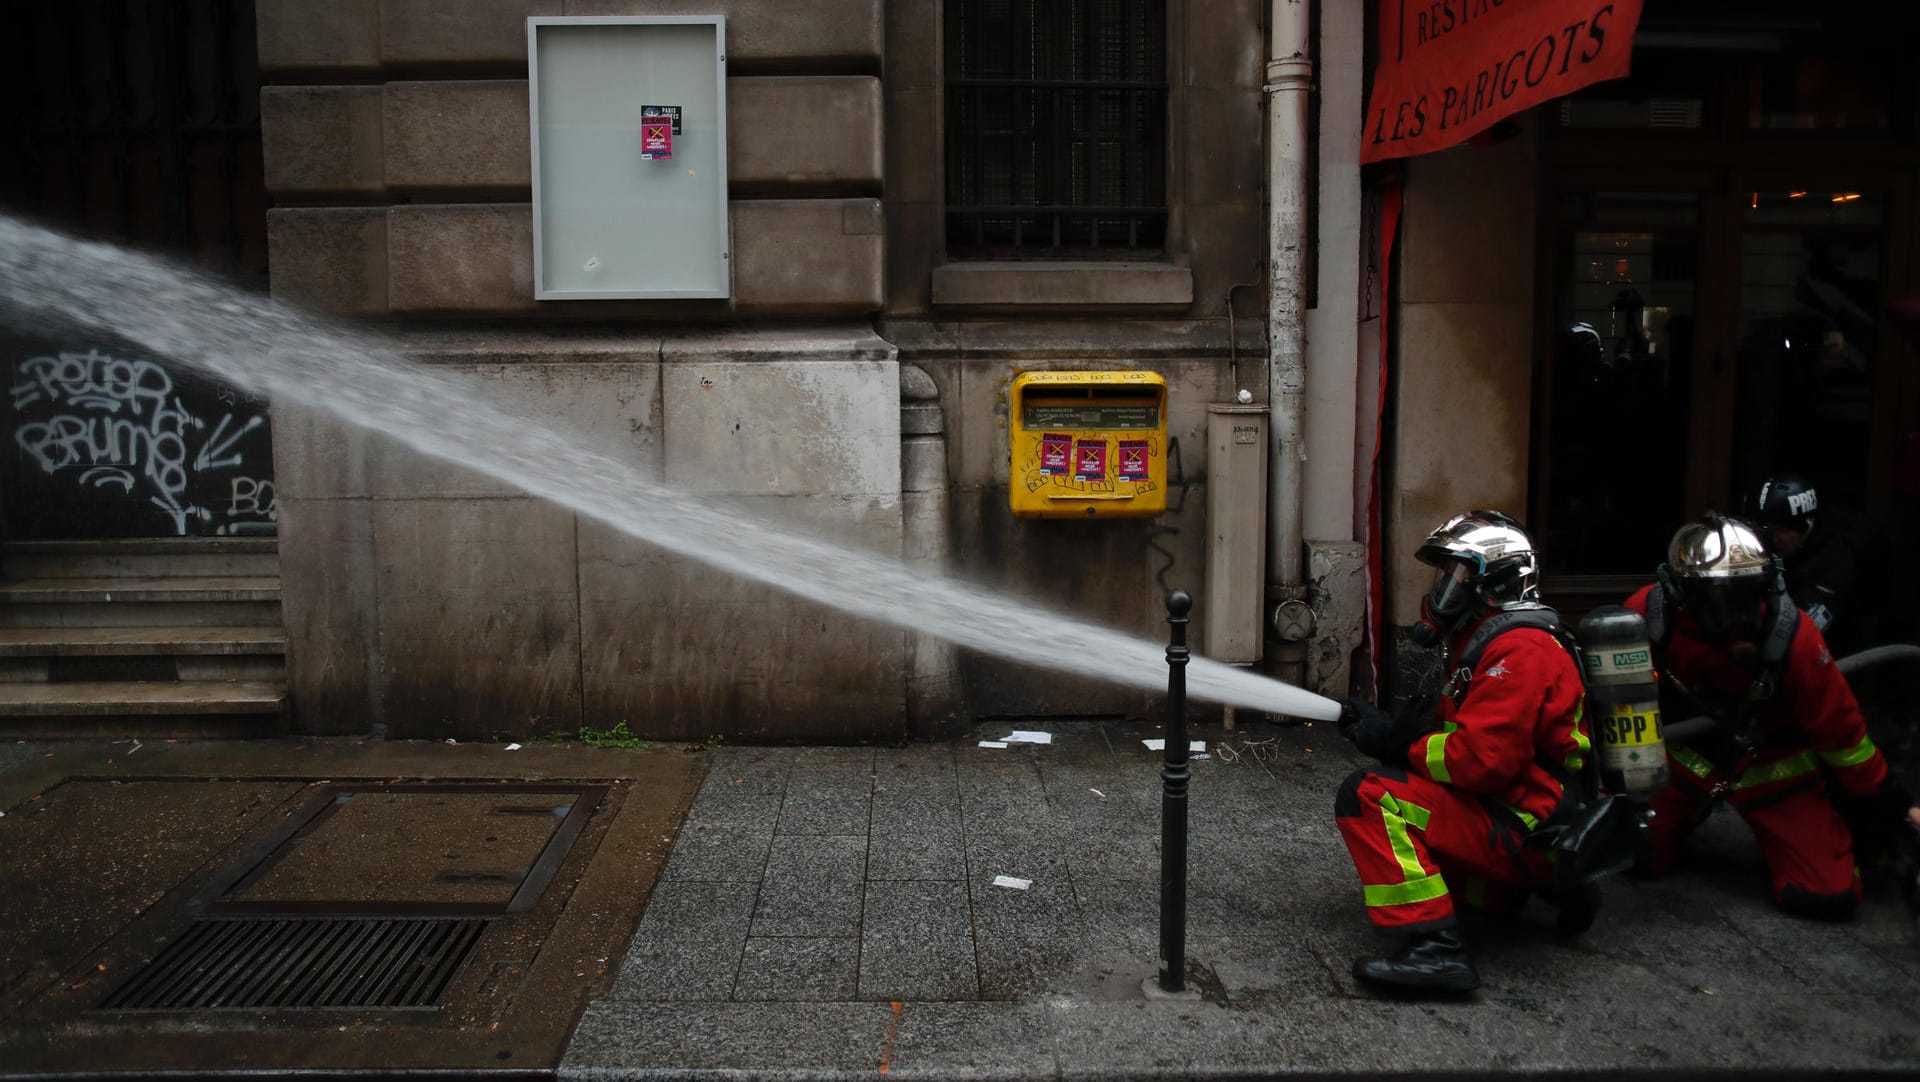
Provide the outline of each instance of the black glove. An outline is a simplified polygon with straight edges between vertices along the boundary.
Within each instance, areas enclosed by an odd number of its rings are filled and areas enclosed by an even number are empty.
[[[1338,725],[1341,735],[1352,743],[1362,753],[1384,762],[1391,763],[1404,760],[1405,745],[1396,743],[1394,736],[1395,723],[1392,715],[1356,697],[1344,701]]]

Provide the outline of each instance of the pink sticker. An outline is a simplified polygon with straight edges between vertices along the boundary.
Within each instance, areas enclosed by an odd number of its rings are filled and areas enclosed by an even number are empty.
[[[1149,479],[1148,458],[1148,440],[1120,440],[1118,444],[1117,476],[1122,480],[1133,481],[1143,481]]]
[[[1104,439],[1096,440],[1081,439],[1076,441],[1074,452],[1074,479],[1081,481],[1105,481],[1108,451],[1108,445]]]
[[[1071,458],[1072,450],[1072,439],[1070,435],[1062,433],[1044,433],[1041,440],[1040,463],[1040,474],[1045,475],[1056,475],[1065,476],[1072,472]]]

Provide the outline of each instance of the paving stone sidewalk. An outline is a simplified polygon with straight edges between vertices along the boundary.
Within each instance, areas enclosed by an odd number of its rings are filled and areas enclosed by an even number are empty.
[[[1330,820],[1334,788],[1360,762],[1327,726],[1200,731],[1214,757],[1193,763],[1187,949],[1203,1002],[1148,1001],[1140,986],[1154,972],[1159,918],[1159,756],[1140,743],[1158,732],[1143,723],[1052,724],[1053,745],[986,749],[967,744],[889,748],[725,749],[715,757],[608,997],[589,1006],[562,1061],[563,1078],[1242,1078],[1424,1073],[1575,1076],[1734,1070],[1761,1077],[1920,1072],[1920,942],[1891,884],[1875,883],[1861,917],[1843,926],[1791,920],[1768,904],[1764,868],[1741,823],[1723,812],[1701,829],[1694,865],[1666,881],[1609,883],[1598,925],[1576,942],[1556,934],[1546,907],[1501,922],[1470,913],[1465,926],[1484,987],[1463,1003],[1378,999],[1357,988],[1349,973],[1351,957],[1383,946],[1365,921],[1352,868]],[[1032,881],[1025,891],[992,885],[1000,875]]]

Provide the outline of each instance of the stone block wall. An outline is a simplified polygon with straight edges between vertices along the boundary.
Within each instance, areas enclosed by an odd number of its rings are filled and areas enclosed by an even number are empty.
[[[691,488],[723,507],[887,553],[900,550],[899,398],[896,351],[871,333],[884,285],[881,0],[634,0],[257,0],[273,292],[278,299],[330,315],[384,324],[400,352],[454,375],[530,419],[590,443],[642,476]],[[365,433],[336,423],[320,403],[275,403],[283,581],[296,727],[307,732],[354,732],[381,725],[390,736],[482,738],[615,725],[662,738],[851,739],[901,733],[908,659],[904,632],[847,617],[630,536],[601,520],[590,479],[554,477],[564,493],[524,491],[409,449],[402,435]],[[720,301],[535,302],[534,296],[525,18],[540,15],[718,14],[726,15],[733,299]]]

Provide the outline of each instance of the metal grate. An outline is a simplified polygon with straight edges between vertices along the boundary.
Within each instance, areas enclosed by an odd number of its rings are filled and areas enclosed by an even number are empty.
[[[184,1010],[342,1008],[433,1008],[490,923],[478,918],[314,918],[202,919],[100,1005],[107,1010]]]
[[[949,254],[966,256],[1155,252],[1164,248],[1166,228],[1166,14],[1163,0],[947,0],[946,11],[946,214]]]

